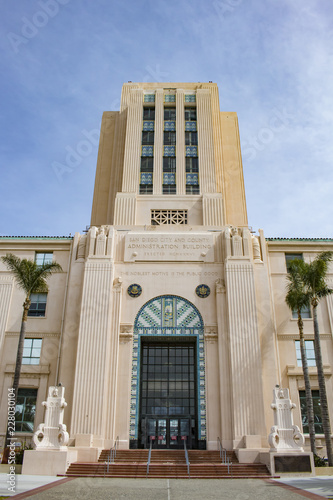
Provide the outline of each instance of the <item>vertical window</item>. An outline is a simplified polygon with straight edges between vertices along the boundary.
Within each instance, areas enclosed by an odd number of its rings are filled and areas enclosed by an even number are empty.
[[[153,165],[154,145],[155,107],[147,107],[143,106],[143,117],[142,140],[141,165],[140,168],[140,179],[139,194],[153,194]],[[146,102],[155,102],[153,101],[145,101]]]
[[[176,145],[176,132],[170,131],[164,131],[164,145]]]
[[[22,364],[38,365],[40,361],[41,350],[42,344],[42,339],[39,339],[25,338],[24,341]]]
[[[162,193],[165,194],[176,194],[176,123],[176,107],[164,107],[164,123],[163,146],[163,170]]]
[[[196,95],[194,94],[185,94],[185,103],[195,103],[196,101]]]
[[[309,306],[303,306],[301,310],[301,316],[303,319],[307,319],[311,318],[311,310]],[[294,319],[298,319],[298,314],[297,310],[293,310],[292,313],[292,318]]]
[[[309,368],[310,366],[312,367],[316,366],[315,354],[314,347],[314,342],[315,341],[311,340],[309,341],[305,341],[305,345],[306,357],[308,364]],[[297,366],[301,367],[302,365],[301,352],[300,345],[300,341],[295,341],[296,352],[297,360]]]
[[[165,107],[164,110],[164,120],[167,121],[175,121],[176,119],[176,108],[174,107]]]
[[[287,272],[288,272],[290,265],[291,262],[296,259],[303,259],[303,254],[301,253],[286,253],[285,256],[286,266]]]
[[[33,432],[34,428],[34,421],[36,409],[37,389],[27,389],[19,388],[18,390],[16,406],[15,419],[15,427],[17,432]]]
[[[30,297],[31,303],[30,308],[28,312],[28,316],[43,317],[45,316],[47,297],[47,293],[32,293]]]
[[[196,195],[200,194],[199,179],[198,150],[197,121],[197,113],[195,107],[185,107],[185,144],[186,184],[186,194],[192,195]],[[189,100],[185,102],[195,102],[195,98],[194,101]],[[191,95],[187,97],[196,97]]]
[[[315,429],[315,434],[323,434],[322,418],[321,413],[320,399],[319,394],[319,390],[312,390],[312,396],[314,413]],[[309,433],[308,420],[307,415],[306,396],[305,391],[299,391],[300,403],[302,422],[303,429],[303,433]]]
[[[154,132],[152,131],[143,131],[142,134],[142,145],[154,145]]]
[[[197,136],[197,132],[186,132],[185,130],[185,145],[197,145],[198,143]]]
[[[144,107],[143,110],[143,120],[150,120],[154,121],[155,119],[155,108],[153,107]]]
[[[145,94],[144,97],[144,102],[147,103],[151,102],[154,103],[155,101],[155,94]]]
[[[164,97],[164,102],[167,103],[175,103],[176,99],[176,95],[174,94],[165,94]]]
[[[53,259],[53,253],[48,253],[36,252],[35,257],[35,261],[37,265],[42,266],[42,265],[52,263]]]
[[[185,107],[185,122],[190,121],[197,121],[197,115],[196,108],[194,107]]]

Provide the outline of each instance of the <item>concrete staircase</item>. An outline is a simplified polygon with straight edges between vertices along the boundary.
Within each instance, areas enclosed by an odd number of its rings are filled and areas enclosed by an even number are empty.
[[[109,450],[103,450],[99,458],[99,463],[72,463],[66,472],[66,476],[71,477],[106,477],[129,478],[146,478],[147,463],[148,457],[148,450],[118,450],[115,462],[109,464],[109,473],[106,464]],[[188,450],[190,465],[190,477],[193,478],[262,478],[266,478],[271,477],[265,465],[259,464],[242,464],[238,463],[236,456],[233,452],[227,452],[232,464],[228,473],[228,466],[221,464],[219,452],[215,451]],[[188,478],[188,473],[183,450],[152,450],[151,460],[148,478]]]

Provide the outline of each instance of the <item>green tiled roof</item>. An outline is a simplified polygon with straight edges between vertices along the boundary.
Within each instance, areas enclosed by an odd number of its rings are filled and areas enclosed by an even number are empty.
[[[71,236],[0,236],[0,240],[5,239],[41,239],[60,240],[70,240],[74,238]]]
[[[278,237],[274,238],[264,238],[268,241],[293,241],[291,242],[298,241],[302,241],[307,242],[305,241],[312,242],[333,242],[333,239],[331,238],[281,238]]]

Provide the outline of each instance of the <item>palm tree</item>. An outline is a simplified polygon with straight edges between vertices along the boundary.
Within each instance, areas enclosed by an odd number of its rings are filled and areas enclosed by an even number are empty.
[[[286,303],[292,311],[297,311],[298,321],[297,321],[300,339],[300,346],[304,381],[305,385],[307,418],[308,420],[311,451],[316,456],[315,431],[314,414],[309,372],[305,346],[303,327],[303,321],[301,313],[303,308],[309,306],[310,302],[310,298],[306,291],[302,278],[305,264],[303,260],[299,259],[295,259],[290,264],[287,277],[287,294],[285,298]]]
[[[32,260],[25,259],[21,259],[11,253],[0,258],[9,270],[13,273],[16,283],[25,293],[25,300],[23,304],[23,311],[16,361],[13,385],[14,403],[14,409],[16,405],[17,396],[22,362],[24,342],[28,313],[31,303],[31,293],[46,293],[48,290],[47,280],[53,273],[62,271],[60,264],[54,262],[50,263],[46,263],[39,265]],[[5,445],[9,442],[9,429],[7,425],[7,429]]]
[[[307,290],[313,310],[314,338],[315,356],[317,368],[320,400],[321,408],[322,422],[324,433],[329,465],[333,467],[333,458],[330,423],[327,400],[325,380],[321,353],[320,338],[317,314],[317,308],[321,298],[333,293],[333,290],[327,286],[326,282],[329,264],[333,259],[333,252],[332,251],[322,252],[310,263],[306,264],[302,278]]]

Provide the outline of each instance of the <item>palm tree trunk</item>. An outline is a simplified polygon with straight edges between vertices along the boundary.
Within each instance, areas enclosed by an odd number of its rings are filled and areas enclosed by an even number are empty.
[[[20,332],[17,353],[13,384],[12,389],[13,389],[14,401],[13,407],[16,408],[17,396],[22,363],[24,342],[26,327],[28,313],[30,306],[31,302],[29,298],[27,297],[23,305],[23,312]],[[7,428],[5,445],[8,446],[11,439],[10,432],[11,432],[8,423]]]
[[[314,298],[312,302],[313,308],[314,339],[315,353],[318,377],[319,391],[321,408],[322,422],[324,433],[329,466],[333,466],[333,457],[331,437],[331,433],[329,416],[328,409],[326,390],[325,380],[323,366],[321,352],[319,329],[318,324],[317,311],[318,299]]]
[[[301,312],[302,311],[298,310],[298,324],[300,339],[300,345],[302,361],[303,374],[305,386],[306,400],[307,420],[308,418],[309,433],[311,450],[314,455],[316,455],[315,430],[314,415],[312,394],[311,390],[309,372],[305,346],[304,336],[303,329],[303,321],[301,316]]]

